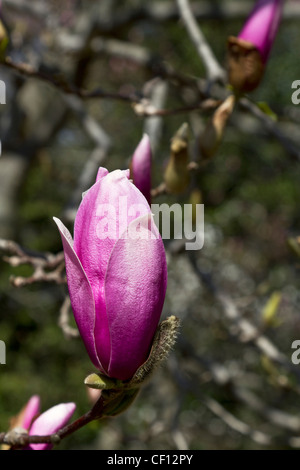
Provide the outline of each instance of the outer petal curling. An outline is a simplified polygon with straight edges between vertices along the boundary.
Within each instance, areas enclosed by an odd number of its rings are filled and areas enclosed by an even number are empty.
[[[91,287],[84,270],[72,246],[72,238],[69,232],[62,222],[58,218],[53,218],[59,229],[61,236],[64,250],[69,291],[74,317],[87,350],[93,364],[104,372],[104,370],[98,357],[96,352],[94,336],[95,314],[95,306]]]
[[[22,426],[23,428],[28,430],[30,427],[33,420],[40,412],[40,397],[37,395],[33,395],[28,402],[25,407],[23,416],[22,421]]]
[[[100,180],[109,174],[109,172],[106,168],[100,167],[98,170],[97,176],[96,178],[96,182]]]

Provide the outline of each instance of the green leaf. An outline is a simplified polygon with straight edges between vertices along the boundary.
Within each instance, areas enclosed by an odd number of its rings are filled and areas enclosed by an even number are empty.
[[[271,326],[271,325],[276,326],[278,325],[278,321],[276,318],[276,316],[282,297],[281,293],[277,292],[274,292],[269,299],[263,309],[262,314],[263,320],[265,324]]]
[[[257,102],[256,104],[261,111],[265,114],[269,116],[272,120],[277,121],[278,119],[277,115],[269,106],[266,102]]]
[[[103,390],[107,390],[122,389],[124,386],[122,381],[116,379],[112,379],[101,374],[97,373],[92,373],[94,374],[91,374],[87,377],[86,378],[84,382],[87,386],[94,389]]]

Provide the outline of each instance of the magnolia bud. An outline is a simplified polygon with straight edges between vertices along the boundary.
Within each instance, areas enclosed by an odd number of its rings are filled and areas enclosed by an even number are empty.
[[[261,54],[259,52],[253,44],[240,38],[230,36],[228,39],[228,81],[235,91],[240,93],[253,91],[259,84],[264,74],[265,66],[262,60]]]
[[[130,175],[132,179],[134,184],[142,193],[146,198],[149,204],[151,204],[151,170],[152,154],[150,140],[147,134],[145,134],[136,149],[134,153],[131,161],[130,170]]]
[[[189,184],[190,178],[188,167],[189,160],[188,145],[188,124],[184,123],[175,134],[171,142],[171,152],[169,161],[164,174],[164,179],[167,191],[176,194],[183,192]]]
[[[259,84],[263,76],[265,67],[281,20],[284,0],[257,0],[255,5],[238,36],[238,37],[230,36],[228,40],[228,80],[237,93],[249,92],[255,89]]]
[[[235,102],[235,95],[230,95],[216,110],[210,120],[207,124],[204,131],[199,139],[199,146],[202,157],[205,159],[211,158],[217,150],[222,140],[224,132],[225,127],[229,118],[233,111]]]
[[[167,268],[165,251],[162,239],[154,222],[150,207],[144,196],[129,179],[129,171],[116,170],[110,173],[105,168],[100,168],[95,183],[85,195],[76,214],[74,230],[74,242],[67,229],[59,219],[55,219],[61,234],[64,250],[68,285],[73,313],[80,333],[93,364],[101,373],[111,379],[128,380],[146,360],[161,316],[167,285]],[[125,208],[123,212],[121,206]]]

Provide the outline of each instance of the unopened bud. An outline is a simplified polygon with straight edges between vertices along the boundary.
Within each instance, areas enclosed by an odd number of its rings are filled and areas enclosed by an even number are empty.
[[[184,123],[175,134],[171,142],[171,149],[170,158],[164,174],[164,179],[167,191],[176,194],[183,192],[189,184],[190,178],[188,167],[189,160],[188,141],[188,124]]]
[[[270,52],[275,39],[282,15],[284,0],[257,0],[245,23],[237,37],[230,36],[228,40],[228,53],[229,57],[228,62],[228,76],[229,82],[234,88],[237,93],[251,92],[258,86],[263,76]]]
[[[251,43],[238,37],[230,36],[228,39],[228,82],[233,87],[236,92],[241,93],[250,92],[257,88],[261,81],[264,74],[265,66],[260,53],[256,47]]]
[[[230,95],[216,110],[210,120],[207,124],[204,131],[199,139],[199,146],[201,155],[204,159],[208,159],[212,157],[216,152],[222,140],[224,132],[227,122],[233,111],[235,102],[235,95]]]
[[[143,194],[146,198],[149,204],[151,204],[151,168],[152,156],[150,140],[147,134],[145,134],[136,149],[131,160],[130,169],[130,175],[132,179],[134,184]]]

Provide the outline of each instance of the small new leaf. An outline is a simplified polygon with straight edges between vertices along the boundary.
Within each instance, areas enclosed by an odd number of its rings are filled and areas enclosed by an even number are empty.
[[[115,379],[112,379],[103,375],[99,373],[93,373],[86,377],[86,378],[84,382],[87,386],[94,389],[103,390],[114,390],[118,389],[123,388],[123,382],[119,380]]]
[[[269,106],[266,102],[258,102],[256,103],[260,110],[265,114],[270,117],[273,121],[277,121],[278,119],[277,115]]]
[[[277,292],[274,292],[269,299],[263,309],[262,314],[263,321],[265,325],[272,326],[277,326],[278,322],[278,319],[276,318],[282,297],[281,293]]]

